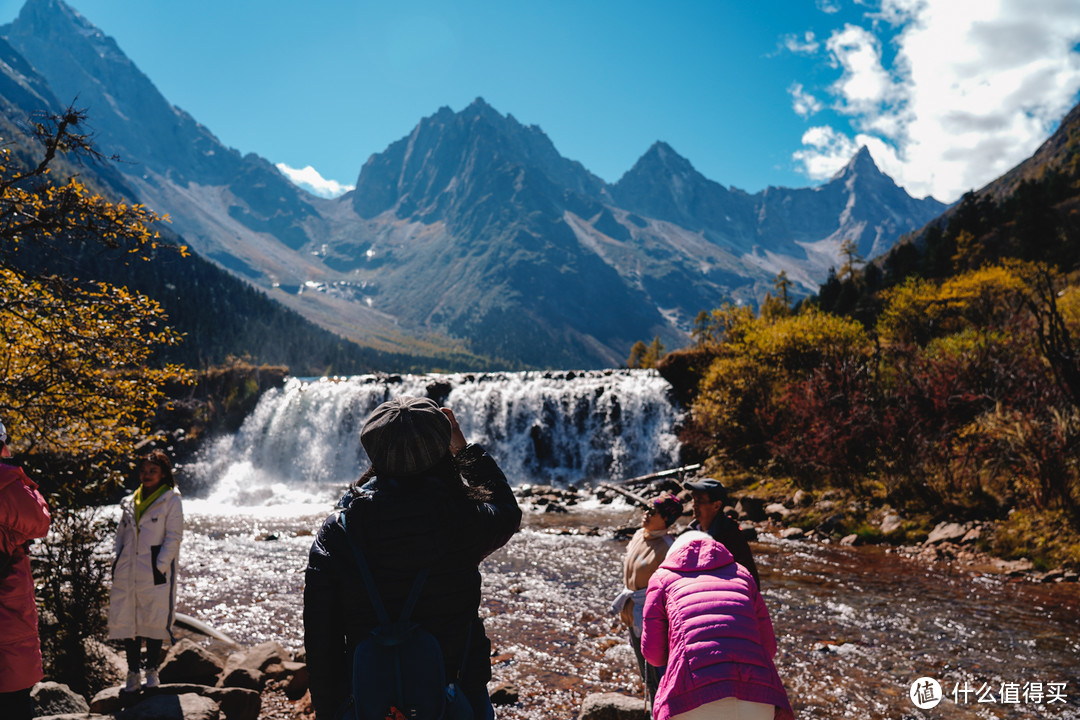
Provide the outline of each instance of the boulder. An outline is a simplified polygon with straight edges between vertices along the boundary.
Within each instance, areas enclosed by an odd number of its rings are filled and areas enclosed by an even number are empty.
[[[974,526],[961,538],[960,543],[963,544],[970,544],[976,542],[982,538],[982,526]]]
[[[813,502],[813,498],[809,493],[804,490],[800,489],[792,496],[792,502],[795,507],[805,507],[809,505]]]
[[[790,515],[791,511],[786,506],[781,503],[771,503],[765,506],[764,510],[767,516],[772,519],[778,521],[782,521]]]
[[[800,528],[793,527],[784,529],[780,533],[780,537],[784,539],[803,539],[805,536],[805,532]]]
[[[880,530],[883,535],[889,535],[901,529],[903,525],[903,520],[897,513],[888,513],[883,519],[880,525]]]
[[[80,713],[88,713],[90,708],[85,698],[71,690],[67,685],[50,681],[37,683],[30,692],[38,716],[58,715]]]
[[[241,688],[215,688],[192,684],[167,684],[151,690],[145,690],[140,693],[121,693],[120,687],[109,688],[98,693],[90,704],[91,713],[116,714],[125,707],[134,707],[142,702],[143,697],[168,695],[173,696],[196,694],[214,701],[219,708],[224,720],[257,720],[261,704],[261,697],[257,691]]]
[[[740,517],[755,522],[763,522],[767,517],[764,509],[765,503],[763,499],[750,497],[741,497],[736,505],[736,510]]]
[[[840,545],[849,546],[854,546],[862,544],[862,539],[856,534],[850,534],[843,537],[840,541]]]
[[[116,715],[117,720],[220,720],[220,712],[218,704],[209,698],[192,693],[185,693],[180,695],[160,694],[150,695],[132,707],[122,711]]]
[[[626,696],[618,693],[600,693],[586,696],[583,700],[579,714],[578,720],[649,720],[649,715],[643,698]]]
[[[283,664],[292,659],[287,650],[279,643],[275,641],[268,641],[254,646],[245,653],[239,663],[239,667],[244,667],[265,672],[271,664]]]
[[[224,668],[224,663],[215,655],[201,646],[185,638],[172,646],[160,668],[161,683],[192,683],[202,685],[215,686]]]
[[[228,688],[232,687],[243,688],[259,691],[265,686],[265,674],[260,671],[242,667],[233,667],[232,669],[222,673],[222,675],[218,682],[218,686]]]
[[[493,705],[498,706],[503,706],[516,704],[519,700],[519,693],[516,687],[509,683],[499,683],[490,693],[490,698]]]
[[[968,532],[971,528],[971,524],[965,524],[941,522],[931,531],[925,543],[927,545],[932,545],[943,542],[955,542],[961,540]]]
[[[286,662],[284,666],[288,674],[284,689],[286,695],[289,700],[295,701],[303,697],[308,690],[309,680],[309,674],[306,664],[294,662]]]
[[[115,717],[111,715],[92,714],[84,713],[69,713],[54,715],[41,715],[35,716],[35,720],[115,720]]]

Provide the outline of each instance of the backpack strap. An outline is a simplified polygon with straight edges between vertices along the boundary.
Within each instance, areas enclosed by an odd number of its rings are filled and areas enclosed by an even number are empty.
[[[390,622],[388,613],[382,601],[373,576],[362,551],[356,544],[347,531],[345,513],[343,510],[340,514],[340,522],[353,554],[355,563],[359,570],[378,620],[382,625]],[[399,618],[400,623],[408,620],[419,598],[423,586],[430,570],[425,567],[419,571],[414,581]]]

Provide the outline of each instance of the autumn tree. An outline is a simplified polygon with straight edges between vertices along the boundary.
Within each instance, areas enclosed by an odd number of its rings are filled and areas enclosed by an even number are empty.
[[[647,347],[644,342],[639,340],[632,346],[628,362],[628,367],[634,369],[655,368],[658,363],[665,353],[665,349],[659,337],[655,336],[653,340]]]
[[[794,316],[779,318],[760,317],[729,308],[713,316],[723,327],[722,338],[715,347],[716,356],[702,380],[699,393],[691,409],[694,422],[714,440],[715,446],[743,459],[761,459],[765,444],[772,431],[768,421],[776,402],[790,384],[803,379],[825,363],[860,363],[870,353],[872,345],[863,328],[856,322],[810,309]]]
[[[121,484],[136,447],[149,436],[151,419],[163,397],[162,385],[168,380],[188,380],[187,371],[175,366],[151,367],[149,360],[156,349],[181,341],[157,303],[142,295],[92,279],[36,273],[25,269],[33,264],[19,261],[30,251],[53,256],[95,246],[135,262],[152,261],[160,252],[185,252],[183,248],[163,245],[151,226],[161,219],[143,206],[112,201],[90,190],[76,175],[59,181],[53,169],[68,162],[102,161],[84,128],[85,113],[70,108],[61,114],[38,117],[18,148],[11,142],[0,150],[0,413],[22,462],[49,494],[53,518],[50,540],[35,552],[40,560],[41,636],[48,675],[84,693],[101,689],[103,663],[85,642],[103,633],[108,564],[97,549],[109,532],[109,524],[83,505],[102,498]]]
[[[69,108],[64,114],[41,117],[32,125],[41,160],[33,167],[18,166],[10,145],[0,150],[0,413],[11,432],[13,447],[28,459],[63,457],[86,473],[76,487],[66,482],[61,487],[70,494],[104,489],[120,481],[115,460],[129,455],[134,445],[146,437],[165,380],[185,376],[178,367],[151,368],[146,363],[156,347],[180,342],[156,302],[123,288],[79,278],[36,276],[19,268],[18,254],[35,245],[50,253],[62,253],[83,243],[126,252],[131,259],[152,260],[156,252],[182,249],[163,246],[151,225],[162,219],[143,206],[111,201],[91,191],[76,177],[57,181],[51,168],[61,156],[86,161],[102,160],[84,129],[84,112]]]
[[[849,238],[843,241],[840,248],[840,256],[843,260],[839,273],[841,279],[854,277],[857,270],[865,264],[864,259],[859,252],[857,240]]]

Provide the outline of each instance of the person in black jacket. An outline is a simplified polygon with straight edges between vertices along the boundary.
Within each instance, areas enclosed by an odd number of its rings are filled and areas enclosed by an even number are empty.
[[[725,546],[737,563],[744,566],[751,574],[760,590],[759,574],[748,543],[737,523],[724,513],[723,509],[728,500],[726,488],[718,479],[706,478],[699,481],[686,483],[685,487],[692,492],[692,508],[695,519],[687,529],[707,532],[711,537]]]
[[[349,696],[351,660],[355,645],[369,635],[378,622],[352,554],[349,537],[363,552],[390,617],[397,618],[420,569],[430,569],[411,618],[436,637],[442,650],[447,678],[456,681],[473,708],[477,720],[494,718],[486,687],[490,677],[490,643],[478,614],[481,597],[480,561],[507,542],[520,526],[521,511],[501,469],[480,446],[467,443],[452,412],[425,398],[402,397],[379,405],[361,430],[361,441],[373,465],[369,471],[352,485],[318,533],[310,552],[304,594],[305,642],[312,704],[318,720],[332,720]]]

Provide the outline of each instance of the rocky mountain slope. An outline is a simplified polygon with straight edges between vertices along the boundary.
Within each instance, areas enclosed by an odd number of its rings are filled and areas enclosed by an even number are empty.
[[[658,335],[670,347],[682,343],[696,313],[728,301],[757,303],[783,269],[802,294],[813,292],[826,277],[844,240],[855,240],[866,258],[885,251],[899,236],[940,213],[944,206],[933,199],[914,200],[880,172],[865,148],[833,180],[817,188],[770,188],[754,195],[708,180],[664,142],[653,145],[620,181],[610,186],[576,162],[562,157],[544,133],[492,108],[480,99],[458,113],[443,107],[362,167],[354,191],[333,201],[317,198],[292,185],[265,159],[228,148],[186,112],[172,106],[108,36],[59,0],[28,0],[17,19],[0,33],[45,78],[54,96],[87,107],[103,150],[126,160],[120,167],[140,201],[173,218],[173,228],[197,251],[324,327],[369,346],[397,352],[448,348],[489,358],[504,367],[599,367],[623,364],[633,341]]]

